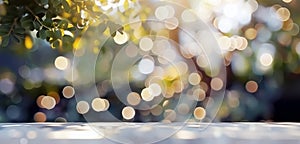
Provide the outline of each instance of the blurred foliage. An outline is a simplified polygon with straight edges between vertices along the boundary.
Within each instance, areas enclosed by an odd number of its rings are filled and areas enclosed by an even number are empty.
[[[82,31],[89,25],[100,22],[100,33],[103,33],[109,27],[112,36],[114,36],[117,30],[122,31],[122,26],[116,24],[108,19],[106,15],[102,13],[99,7],[95,5],[95,1],[71,0],[24,0],[20,1],[16,0],[5,0],[0,2],[0,25],[1,47],[8,47],[14,43],[24,43],[24,47],[28,49],[32,48],[34,42],[33,37],[47,40],[51,45],[52,48],[64,48],[60,50],[67,51],[72,50],[75,39],[80,36]],[[37,31],[35,36],[30,35],[29,31]]]

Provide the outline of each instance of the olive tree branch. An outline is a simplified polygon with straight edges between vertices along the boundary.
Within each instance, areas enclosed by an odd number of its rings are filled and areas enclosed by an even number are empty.
[[[34,14],[34,13],[29,7],[25,6],[25,9],[29,11],[35,18],[35,20],[36,20],[44,27],[50,30],[53,29],[49,27],[43,24],[43,23],[38,16]]]

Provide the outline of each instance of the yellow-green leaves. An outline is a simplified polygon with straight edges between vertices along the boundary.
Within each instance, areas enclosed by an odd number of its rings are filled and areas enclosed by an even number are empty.
[[[81,32],[92,26],[97,26],[97,32],[104,35],[115,37],[117,32],[123,34],[123,27],[120,25],[110,21],[108,17],[100,11],[94,11],[96,6],[94,1],[76,0],[35,0],[34,2],[16,1],[9,1],[9,3],[4,3],[0,5],[0,35],[2,38],[1,47],[7,47],[11,43],[23,43],[24,48],[31,49],[33,46],[33,42],[35,38],[46,39],[52,47],[55,48],[70,50],[74,49],[73,43],[77,37],[81,35]],[[34,30],[37,31],[36,35],[29,37],[25,35]],[[63,34],[67,31],[67,35]]]

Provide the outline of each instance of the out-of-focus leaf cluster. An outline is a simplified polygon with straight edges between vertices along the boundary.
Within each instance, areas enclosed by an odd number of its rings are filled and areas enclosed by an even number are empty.
[[[80,36],[82,31],[86,29],[88,25],[95,23],[99,24],[101,31],[105,31],[108,27],[110,29],[110,33],[113,37],[116,31],[122,31],[121,26],[116,24],[108,19],[106,15],[102,13],[101,9],[94,4],[94,1],[72,0],[21,0],[23,1],[15,0],[6,0],[2,1],[0,0],[0,37],[1,47],[8,47],[14,43],[23,43],[26,48],[30,49],[32,44],[25,44],[28,43],[33,43],[33,37],[47,40],[51,45],[52,48],[59,48],[68,51],[72,50],[75,39]],[[30,34],[31,31],[36,31],[35,36]]]

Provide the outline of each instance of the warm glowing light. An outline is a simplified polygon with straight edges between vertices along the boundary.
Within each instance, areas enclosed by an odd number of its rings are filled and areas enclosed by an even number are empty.
[[[153,100],[154,96],[153,96],[150,88],[144,88],[141,93],[142,99],[145,101],[149,101]]]
[[[282,0],[283,2],[288,3],[292,2],[292,0]]]
[[[87,113],[88,112],[90,107],[89,108],[89,104],[85,101],[81,101],[77,103],[76,108],[78,113],[83,114]]]
[[[128,94],[127,98],[127,102],[131,105],[135,106],[139,104],[141,101],[140,95],[139,94],[135,92],[132,92]]]
[[[179,22],[177,18],[175,17],[171,17],[173,18],[166,19],[165,22],[165,27],[170,30],[174,30],[175,29],[179,26]]]
[[[248,81],[245,86],[246,90],[250,93],[255,93],[258,89],[258,84],[254,81]]]
[[[194,116],[196,119],[201,120],[206,116],[206,112],[204,108],[200,107],[197,107],[194,111]]]
[[[224,84],[223,85],[223,81],[219,78],[215,77],[217,78],[214,78],[212,79],[210,84],[212,89],[217,91],[222,89]]]
[[[200,75],[197,73],[191,73],[188,78],[189,83],[192,85],[198,85],[200,83],[201,79]]]
[[[92,107],[94,111],[98,112],[102,111],[106,111],[109,107],[109,103],[108,100],[99,98],[95,98],[95,100],[94,98],[91,104]]]
[[[180,61],[182,62],[177,63],[176,65],[177,69],[180,73],[181,74],[183,75],[187,73],[188,71],[188,67],[187,63]]]
[[[121,45],[125,43],[129,40],[128,34],[125,32],[124,31],[121,33],[118,31],[117,30],[115,37],[113,38],[115,43],[119,45]]]
[[[158,7],[155,11],[155,14],[156,18],[160,20],[164,20],[164,19],[168,18],[169,14],[169,10],[168,7],[164,6],[162,6]]]
[[[173,80],[179,77],[180,74],[178,69],[175,67],[172,66],[168,67],[168,68],[164,70],[164,78],[168,80]]]
[[[54,108],[56,104],[56,101],[53,97],[49,96],[44,96],[41,101],[41,105],[44,109],[45,108],[49,110]]]
[[[256,38],[257,34],[257,33],[256,29],[252,28],[250,28],[246,30],[245,33],[245,37],[250,40],[252,40]]]
[[[166,5],[165,8],[167,8],[168,12],[168,17],[166,18],[170,18],[174,17],[175,13],[175,9],[171,6],[170,5]]]
[[[53,97],[55,100],[57,105],[60,101],[60,97],[58,93],[54,91],[51,91],[47,93],[47,95]]]
[[[206,57],[204,56],[206,55],[201,55],[197,57],[197,65],[203,68],[208,67],[209,63]]]
[[[200,82],[200,87],[206,92],[208,89],[208,84],[205,82]]]
[[[231,50],[236,50],[234,49],[243,50],[248,46],[248,44],[247,40],[243,37],[238,36],[234,36],[230,38],[231,40]]]
[[[162,55],[164,54],[166,49],[170,49],[172,47],[169,41],[164,39],[158,39],[160,40],[155,40],[154,43],[154,47],[150,50],[156,55]]]
[[[229,37],[227,36],[222,36],[218,39],[219,45],[220,45],[222,49],[227,50],[229,50],[231,45],[231,41]]]
[[[71,86],[68,86],[64,87],[62,92],[64,97],[69,99],[73,97],[75,93],[75,91],[73,87]]]
[[[170,98],[173,97],[173,96],[175,92],[175,88],[173,87],[168,87],[166,90],[166,91],[163,96],[166,98]]]
[[[32,49],[33,45],[33,42],[31,37],[27,35],[26,37],[25,35],[24,43],[26,48],[28,49]]]
[[[240,44],[239,45],[237,48],[239,50],[245,50],[247,48],[248,44],[248,43],[247,39],[243,37],[239,37],[238,39]]]
[[[81,43],[80,42],[81,38],[79,36],[78,39],[77,37],[73,43],[73,48],[76,50],[80,49],[81,45],[80,46]]]
[[[282,29],[286,31],[291,31],[293,29],[294,25],[294,23],[292,19],[290,19],[288,20],[283,22],[283,24]]]
[[[181,19],[185,22],[192,22],[196,21],[197,17],[191,10],[184,10],[181,15]]]
[[[162,106],[165,107],[167,107],[169,105],[170,101],[168,100],[166,100],[164,101]]]
[[[122,111],[122,115],[124,119],[129,120],[133,118],[134,118],[135,114],[135,111],[132,107],[128,106],[126,107],[124,107]]]
[[[42,99],[46,96],[42,95],[40,96],[36,99],[36,103],[40,108],[44,108],[43,107],[41,103]]]
[[[193,93],[194,99],[198,101],[203,101],[205,99],[206,95],[205,91],[203,89],[199,89],[199,88],[193,91]]]
[[[69,61],[66,57],[60,56],[56,58],[54,63],[56,68],[60,70],[66,70],[67,69],[69,65]]]
[[[34,119],[36,122],[45,122],[47,118],[45,114],[42,112],[37,112],[36,114],[35,112]]]
[[[184,87],[184,85],[182,81],[178,80],[177,80],[173,82],[172,85],[175,89],[173,90],[177,93],[179,93],[183,91]]]
[[[295,50],[298,55],[300,55],[300,42],[298,42],[295,47]]]
[[[159,84],[155,83],[151,83],[153,84],[150,84],[149,88],[150,90],[152,95],[155,96],[159,96],[161,94],[162,90]]]
[[[287,21],[290,17],[290,12],[287,8],[283,7],[279,8],[276,12],[278,15],[280,20],[283,21]]]
[[[294,0],[282,0],[283,2],[288,3],[292,2]]]
[[[141,48],[143,51],[147,51],[151,50],[153,46],[153,42],[150,38],[146,37],[145,37],[141,39],[139,43],[140,50]]]
[[[84,11],[86,10],[81,10],[80,13],[80,17],[83,19],[87,19],[89,15],[88,12]]]
[[[159,104],[158,106],[157,106],[150,110],[151,114],[155,116],[159,116],[161,113],[162,115],[163,109]]]
[[[176,117],[176,112],[175,111],[171,109],[167,109],[166,111],[165,109],[164,116],[165,120],[171,121],[175,121],[175,120],[177,116]]]
[[[268,53],[265,53],[261,55],[259,59],[260,63],[264,66],[269,66],[273,63],[273,59],[272,55]]]

